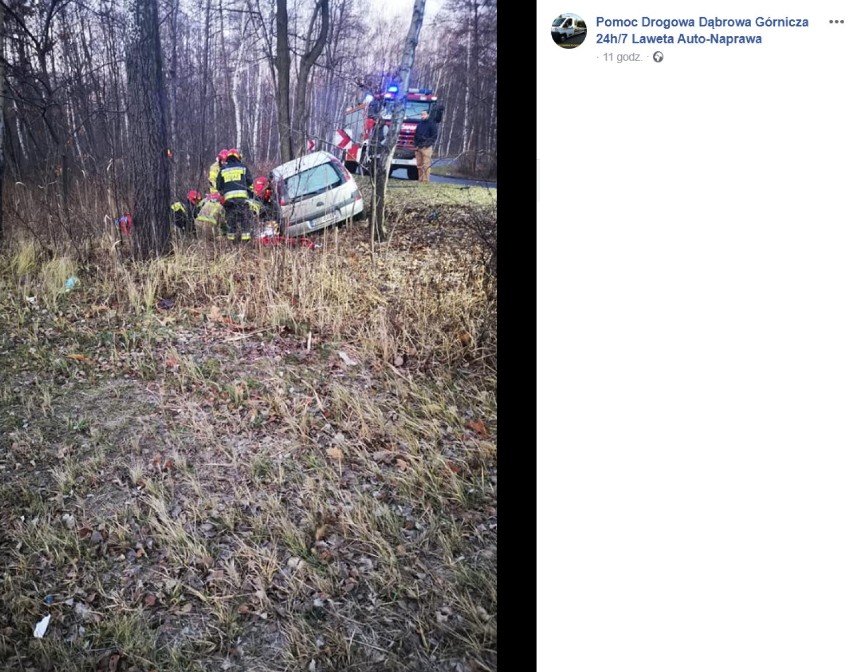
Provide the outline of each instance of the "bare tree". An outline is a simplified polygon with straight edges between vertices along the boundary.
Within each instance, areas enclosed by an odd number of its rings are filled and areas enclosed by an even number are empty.
[[[2,242],[4,236],[3,221],[3,182],[5,175],[5,167],[6,161],[5,157],[6,135],[5,121],[6,97],[5,47],[5,4],[0,3],[0,242]]]
[[[277,80],[276,97],[278,117],[280,159],[283,163],[292,160],[294,154],[290,129],[291,124],[289,95],[290,81],[290,52],[288,30],[287,0],[277,0],[276,26],[277,30],[276,65],[278,75]]]
[[[375,210],[372,217],[372,234],[374,239],[380,242],[387,238],[385,223],[385,199],[388,179],[392,163],[393,154],[395,150],[405,113],[406,95],[408,91],[411,69],[414,62],[415,53],[423,20],[425,0],[415,0],[410,27],[405,43],[401,65],[399,69],[400,81],[400,87],[395,99],[390,127],[386,140],[385,150],[382,154],[382,167],[378,172],[375,186],[376,200]]]
[[[128,93],[134,104],[128,107],[130,143],[133,159],[129,163],[132,189],[131,208],[134,222],[133,253],[138,259],[164,254],[168,245],[170,236],[169,219],[169,206],[170,164],[167,157],[167,98],[163,73],[157,0],[136,0],[131,10],[132,16],[126,58]]]
[[[301,57],[299,71],[297,77],[297,82],[293,120],[300,152],[304,150],[307,137],[307,123],[306,96],[309,74],[325,46],[329,30],[329,0],[317,0],[310,22],[307,37],[309,38],[315,24],[317,13],[321,14],[321,25],[319,34],[316,40],[309,50]]]

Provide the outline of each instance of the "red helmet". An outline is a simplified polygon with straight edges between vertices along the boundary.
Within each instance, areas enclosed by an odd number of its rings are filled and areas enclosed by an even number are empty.
[[[196,205],[202,200],[202,195],[198,192],[194,190],[190,190],[187,194],[187,199],[191,204]]]
[[[222,195],[220,193],[216,192],[210,192],[212,193],[208,194],[207,199],[210,200],[216,201],[222,204],[224,203],[224,199]]]
[[[232,157],[232,156],[236,158],[237,160],[241,160],[241,155],[239,150],[235,148],[232,148],[227,150],[226,155],[226,159]]]
[[[253,186],[253,190],[256,195],[260,196],[264,193],[268,186],[268,179],[264,176],[260,176],[255,179]]]
[[[224,163],[227,159],[228,154],[228,150],[226,149],[221,149],[217,156],[219,163]]]

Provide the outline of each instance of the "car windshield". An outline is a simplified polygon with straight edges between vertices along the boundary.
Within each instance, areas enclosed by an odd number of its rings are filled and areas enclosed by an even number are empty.
[[[560,26],[564,19],[562,18],[558,18],[553,21],[552,26],[556,27]]]
[[[317,166],[310,168],[284,180],[280,187],[281,194],[287,201],[292,202],[335,188],[343,182],[342,176],[336,171],[332,163],[323,163]]]
[[[427,101],[407,101],[405,111],[405,119],[410,120],[414,119],[419,120],[421,111],[425,111],[430,112],[431,103]]]

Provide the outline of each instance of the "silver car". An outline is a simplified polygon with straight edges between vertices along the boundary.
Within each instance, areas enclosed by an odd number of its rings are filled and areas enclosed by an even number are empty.
[[[323,151],[316,151],[279,166],[272,171],[273,193],[278,203],[280,231],[284,236],[299,236],[331,226],[349,219],[365,219],[364,202],[357,184],[343,164],[335,156]]]

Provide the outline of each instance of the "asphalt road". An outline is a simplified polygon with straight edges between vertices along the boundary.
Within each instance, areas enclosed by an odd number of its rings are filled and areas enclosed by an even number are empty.
[[[479,180],[471,180],[460,178],[449,177],[432,174],[430,177],[430,182],[438,183],[455,184],[461,186],[479,186],[496,190],[497,186],[496,182],[483,181]],[[391,177],[404,182],[413,182],[407,179],[406,169],[397,169],[391,173]],[[434,161],[433,165],[441,166],[449,164],[451,160],[445,159],[439,159]]]

